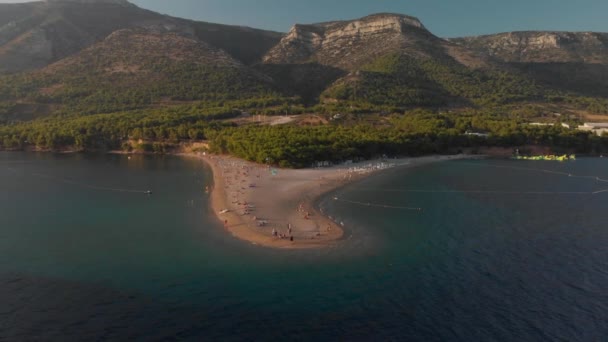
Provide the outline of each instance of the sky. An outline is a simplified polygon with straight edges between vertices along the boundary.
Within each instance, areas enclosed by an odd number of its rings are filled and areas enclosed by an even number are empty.
[[[608,0],[130,0],[138,6],[173,16],[210,22],[240,25],[285,32],[295,23],[308,23],[357,18],[380,12],[392,12],[406,14],[418,17],[428,29],[436,35],[443,37],[453,37],[526,30],[587,31],[608,32]],[[0,0],[0,3],[27,2],[22,0]]]

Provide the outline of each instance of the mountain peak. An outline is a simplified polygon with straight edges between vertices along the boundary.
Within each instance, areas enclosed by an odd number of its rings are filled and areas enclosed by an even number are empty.
[[[304,25],[296,24],[277,46],[270,51],[264,59],[266,63],[281,64],[286,64],[307,62],[314,60],[321,63],[348,69],[365,63],[373,59],[376,55],[381,54],[389,50],[400,50],[411,41],[420,40],[436,39],[423,25],[417,18],[401,14],[385,13],[378,13],[354,20],[336,21]]]
[[[375,13],[362,18],[357,20],[365,21],[384,20],[398,20],[402,24],[416,27],[420,28],[424,28],[424,26],[418,18],[411,16],[403,14],[393,13]]]
[[[374,13],[361,18],[337,21],[325,22],[309,25],[300,25],[296,24],[295,26],[312,26],[320,28],[324,28],[329,30],[338,29],[348,25],[362,26],[391,26],[397,30],[402,30],[404,26],[414,27],[416,28],[425,29],[425,28],[421,21],[416,17],[395,13]]]

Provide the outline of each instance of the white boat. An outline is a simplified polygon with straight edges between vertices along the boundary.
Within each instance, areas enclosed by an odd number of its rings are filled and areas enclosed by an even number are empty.
[[[220,211],[220,214],[224,214],[229,212],[231,210],[227,209],[223,209],[225,210]]]

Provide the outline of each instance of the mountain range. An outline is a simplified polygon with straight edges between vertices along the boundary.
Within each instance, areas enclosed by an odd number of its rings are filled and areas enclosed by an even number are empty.
[[[262,111],[282,106],[291,110],[314,106],[317,111],[396,111],[416,107],[439,108],[477,108],[524,104],[556,104],[601,113],[608,110],[608,33],[582,32],[516,32],[474,37],[446,39],[434,35],[416,18],[402,14],[381,13],[354,20],[295,25],[286,33],[195,21],[171,17],[140,8],[124,0],[49,0],[20,4],[0,4],[0,119],[5,122],[24,121],[50,115],[85,115],[148,108],[170,107],[193,103],[210,103]]]

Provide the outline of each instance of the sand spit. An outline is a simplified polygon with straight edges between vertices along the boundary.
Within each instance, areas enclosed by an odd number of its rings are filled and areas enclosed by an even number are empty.
[[[229,156],[194,154],[185,154],[203,160],[211,166],[215,183],[211,189],[201,189],[210,193],[212,209],[227,230],[238,238],[264,247],[293,249],[302,248],[316,248],[334,246],[343,238],[344,231],[342,226],[334,222],[317,210],[314,205],[316,200],[325,193],[372,174],[397,167],[412,167],[435,162],[475,157],[466,155],[450,156],[433,156],[384,160],[377,160],[325,168],[295,169],[281,169],[249,162]]]

